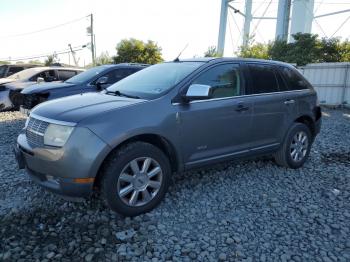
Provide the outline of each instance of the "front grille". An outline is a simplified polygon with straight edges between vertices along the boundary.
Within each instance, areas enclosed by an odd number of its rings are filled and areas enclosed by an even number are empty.
[[[28,124],[26,128],[26,135],[28,143],[33,147],[39,147],[44,145],[44,134],[49,124],[50,123],[31,117],[30,118]]]

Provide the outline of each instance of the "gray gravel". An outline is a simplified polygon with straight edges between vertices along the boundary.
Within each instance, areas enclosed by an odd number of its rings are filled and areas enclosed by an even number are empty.
[[[314,144],[310,159],[301,170],[293,170],[277,167],[270,159],[225,164],[208,169],[175,175],[174,183],[162,204],[152,212],[132,219],[120,217],[107,209],[100,201],[93,199],[78,203],[67,202],[43,190],[31,182],[22,171],[17,170],[11,148],[19,131],[24,125],[23,117],[18,113],[0,113],[0,260],[13,261],[103,261],[107,260],[122,261],[188,261],[192,260],[211,261],[350,261],[350,112],[343,110],[332,110],[326,109],[324,114],[322,132]]]

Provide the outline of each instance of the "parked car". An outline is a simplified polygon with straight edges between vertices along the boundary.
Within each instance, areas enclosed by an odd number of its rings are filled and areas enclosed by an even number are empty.
[[[35,67],[38,67],[38,65],[30,64],[6,64],[4,65],[0,65],[0,79],[3,78],[5,78],[21,71],[27,69]]]
[[[64,81],[71,77],[80,73],[84,71],[83,69],[72,68],[58,67],[36,67],[21,71],[10,76],[6,78],[0,79],[0,110],[4,110],[13,109],[14,107],[13,103],[18,104],[17,99],[20,99],[20,93],[23,89],[36,83]]]
[[[90,195],[94,188],[99,188],[111,209],[127,216],[133,216],[152,210],[164,197],[170,182],[172,173],[232,159],[272,154],[279,165],[291,168],[300,168],[308,158],[313,141],[320,130],[321,114],[315,90],[294,67],[284,63],[270,61],[221,58],[210,58],[169,62],[155,65],[138,72],[120,81],[99,93],[90,93],[53,100],[40,105],[33,109],[23,131],[18,138],[15,153],[20,168],[24,168],[34,181],[48,190],[67,196],[80,197]]]
[[[25,89],[21,92],[22,98],[17,100],[19,103],[15,105],[22,108],[21,112],[27,112],[39,103],[49,100],[81,93],[102,91],[101,90],[133,73],[145,68],[145,67],[149,65],[139,64],[123,63],[125,64],[104,65],[92,68],[61,83],[53,83],[37,84]]]

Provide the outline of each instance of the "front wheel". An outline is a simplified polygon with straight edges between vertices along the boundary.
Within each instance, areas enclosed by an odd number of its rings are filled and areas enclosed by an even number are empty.
[[[110,158],[106,165],[103,176],[102,185],[102,193],[109,207],[113,210],[125,216],[135,216],[149,211],[158,205],[164,197],[169,185],[171,171],[169,161],[163,152],[158,148],[150,144],[142,142],[135,142],[127,145],[114,153]]]
[[[289,130],[281,147],[278,151],[274,156],[275,160],[279,165],[295,169],[300,167],[304,164],[307,159],[309,155],[312,142],[312,136],[309,128],[305,124],[299,123],[294,123]]]

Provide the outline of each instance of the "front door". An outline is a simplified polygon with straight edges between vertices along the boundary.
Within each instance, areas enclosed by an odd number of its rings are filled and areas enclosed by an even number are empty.
[[[243,78],[238,64],[228,63],[214,66],[210,68],[190,83],[197,84],[210,85],[213,89],[212,99],[192,101],[188,104],[179,104],[177,118],[180,125],[180,129],[181,145],[183,158],[187,167],[194,166],[204,161],[212,160],[215,161],[243,152],[248,149],[249,139],[249,134],[251,131],[251,125],[252,103],[241,96],[243,84]]]

